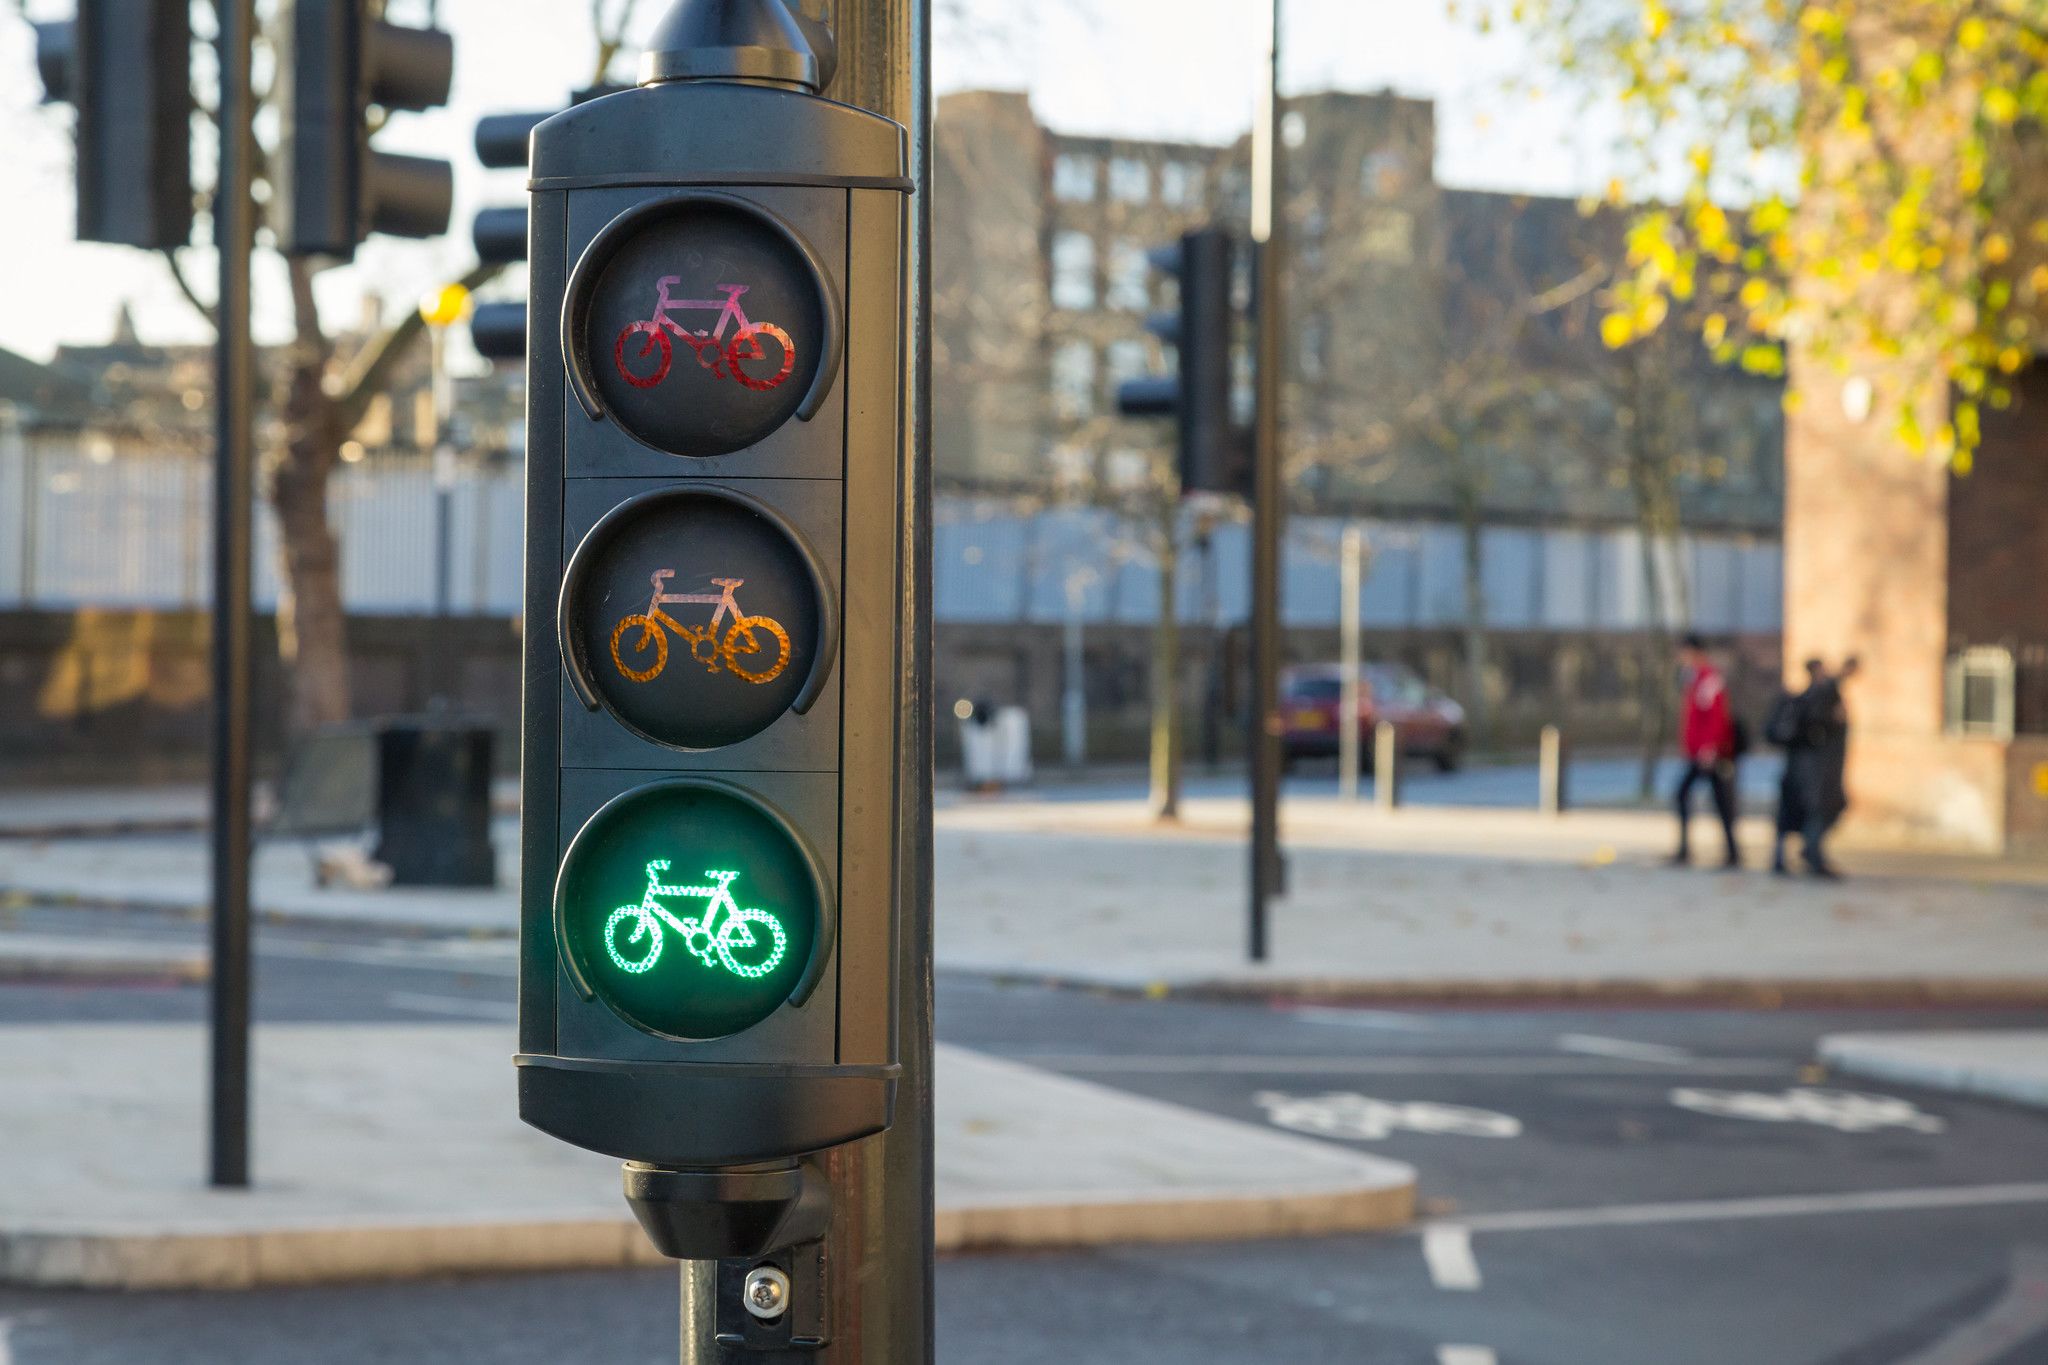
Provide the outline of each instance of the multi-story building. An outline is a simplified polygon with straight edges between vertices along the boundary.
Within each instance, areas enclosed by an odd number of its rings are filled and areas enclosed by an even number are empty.
[[[1689,622],[1754,645],[1762,687],[1776,640],[1782,477],[1781,385],[1714,365],[1679,324],[1655,341],[1612,353],[1599,339],[1600,294],[1621,269],[1623,218],[1565,200],[1448,189],[1435,181],[1434,105],[1396,95],[1334,92],[1294,98],[1283,122],[1290,243],[1284,413],[1288,497],[1294,522],[1287,609],[1298,655],[1329,650],[1333,518],[1373,522],[1379,567],[1365,608],[1379,651],[1406,654],[1460,693],[1483,692],[1535,722],[1586,688],[1613,699],[1592,728],[1628,729],[1646,679],[1639,641]],[[1049,725],[1058,713],[1055,631],[1074,613],[1117,628],[1089,652],[1110,709],[1142,707],[1142,688],[1112,685],[1146,670],[1137,637],[1158,613],[1158,590],[1133,581],[1155,568],[1158,501],[1172,498],[1166,424],[1117,416],[1115,390],[1127,378],[1168,371],[1172,356],[1145,323],[1175,300],[1146,254],[1198,226],[1249,221],[1249,147],[1083,137],[1043,128],[1024,94],[965,92],[941,99],[935,127],[935,466],[942,494],[940,590],[942,687],[1028,699]],[[1242,620],[1240,527],[1212,525],[1215,509],[1181,523],[1180,549],[1204,556],[1183,578],[1183,615],[1197,632],[1226,633]],[[1471,631],[1492,637],[1487,677],[1467,677]],[[1560,663],[1564,638],[1586,659]]]

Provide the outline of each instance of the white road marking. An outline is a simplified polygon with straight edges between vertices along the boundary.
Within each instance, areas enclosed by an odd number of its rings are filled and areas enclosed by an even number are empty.
[[[1423,1253],[1433,1282],[1440,1291],[1476,1292],[1483,1287],[1483,1279],[1472,1248],[1469,1229],[1456,1225],[1437,1225],[1425,1230],[1423,1242]]]
[[[2048,1255],[2034,1247],[2017,1252],[2007,1290],[1983,1315],[1965,1323],[1924,1350],[1903,1361],[1899,1365],[1987,1365],[2010,1358],[2014,1347],[2033,1338],[2048,1321]]]
[[[1509,1076],[1534,1075],[1587,1076],[1670,1075],[1670,1064],[1550,1055],[1412,1055],[1372,1056],[1124,1055],[1055,1053],[1036,1053],[1028,1051],[1005,1051],[1010,1059],[1049,1069],[1096,1074],[1221,1074],[1262,1075]],[[1702,1076],[1794,1078],[1798,1069],[1793,1063],[1763,1058],[1738,1058],[1691,1062],[1687,1071]]]
[[[1438,1348],[1437,1355],[1438,1365],[1498,1365],[1498,1356],[1492,1348],[1467,1345],[1446,1345]]]
[[[1563,1051],[1582,1055],[1677,1065],[1686,1065],[1695,1061],[1694,1054],[1680,1048],[1581,1034],[1567,1034],[1558,1039],[1557,1046]]]
[[[1945,1120],[1922,1111],[1910,1101],[1886,1096],[1799,1086],[1779,1094],[1687,1088],[1673,1089],[1669,1099],[1677,1107],[1714,1117],[1769,1123],[1808,1123],[1848,1133],[1868,1133],[1888,1129],[1903,1129],[1933,1135],[1946,1131]]]
[[[6,1319],[0,1319],[0,1365],[13,1365],[14,1357],[11,1345],[11,1339],[13,1332],[13,1323]]]
[[[1519,1137],[1523,1124],[1512,1116],[1475,1108],[1426,1102],[1389,1102],[1354,1093],[1336,1092],[1313,1096],[1293,1096],[1267,1090],[1253,1097],[1275,1126],[1315,1136],[1354,1141],[1379,1141],[1402,1129],[1422,1134],[1501,1139]]]
[[[517,1008],[500,1002],[394,991],[386,996],[387,1007],[415,1013],[498,1022],[516,1022]]]
[[[1481,1214],[1458,1218],[1456,1226],[1466,1231],[1487,1233],[1560,1231],[1853,1214],[1945,1210],[2025,1204],[2048,1204],[2048,1182],[2016,1184],[1882,1190],[1811,1196],[1784,1196]]]
[[[1301,1006],[1291,1012],[1294,1018],[1307,1022],[1359,1029],[1401,1032],[1434,1032],[1438,1026],[1432,1021],[1417,1015],[1386,1011],[1348,1009],[1320,1006]]]

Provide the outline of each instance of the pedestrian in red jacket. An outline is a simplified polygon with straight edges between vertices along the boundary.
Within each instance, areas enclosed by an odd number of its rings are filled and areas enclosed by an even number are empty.
[[[1686,672],[1680,727],[1681,751],[1687,767],[1675,793],[1680,838],[1674,865],[1691,865],[1690,822],[1693,789],[1703,780],[1709,784],[1726,842],[1725,870],[1739,870],[1742,864],[1736,833],[1736,791],[1737,729],[1724,677],[1708,657],[1704,641],[1696,634],[1685,637],[1679,658]]]

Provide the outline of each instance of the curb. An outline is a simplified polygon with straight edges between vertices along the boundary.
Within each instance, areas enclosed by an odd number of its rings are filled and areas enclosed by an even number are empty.
[[[1318,978],[1138,982],[1052,973],[985,971],[976,973],[999,984],[1049,987],[1121,997],[1264,1004],[1497,1006],[1583,1004],[1608,1006],[1737,1007],[1748,1009],[1971,1007],[2032,1009],[2048,1006],[2048,978],[1939,978],[1856,981],[1793,978],[1783,980],[1579,978],[1397,980],[1383,981]]]
[[[424,1278],[448,1275],[645,1268],[668,1264],[629,1216],[615,1221],[582,1219],[539,1222],[264,1228],[238,1231],[91,1231],[54,1229],[0,1230],[0,1284],[37,1288],[112,1291],[230,1291],[267,1287]],[[935,1247],[943,1255],[992,1250],[1058,1250],[1118,1244],[1253,1240],[1401,1230],[1413,1221],[1416,1199],[1414,1180],[1377,1189],[1286,1191],[1249,1196],[1203,1191],[1169,1199],[994,1199],[936,1211]]]
[[[2034,1066],[2003,1065],[1985,1052],[1999,1036],[1995,1033],[1976,1038],[1956,1034],[1953,1038],[1969,1057],[1929,1055],[1930,1039],[1892,1039],[1882,1035],[1852,1034],[1823,1037],[1817,1049],[1818,1058],[1831,1069],[1847,1075],[1954,1094],[1991,1099],[2037,1108],[2048,1108],[2048,1042],[2048,1034],[2033,1034]]]
[[[142,955],[118,953],[96,954],[12,948],[0,935],[0,984],[118,984],[142,981],[199,984],[211,979],[210,961],[203,953],[193,952]]]
[[[371,930],[397,937],[457,937],[475,939],[517,939],[518,925],[437,925],[398,918],[386,919],[336,911],[298,911],[258,905],[251,908],[256,923],[341,932]],[[115,913],[165,916],[188,920],[206,920],[210,913],[210,905],[175,899],[158,900],[0,885],[0,906],[78,909]]]

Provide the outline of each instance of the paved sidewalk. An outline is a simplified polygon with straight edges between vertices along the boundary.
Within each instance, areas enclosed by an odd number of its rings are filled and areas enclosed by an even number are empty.
[[[1270,962],[1247,966],[1242,802],[1192,802],[1180,826],[1160,828],[1129,803],[970,804],[942,813],[938,855],[940,962],[950,967],[1140,989],[1373,998],[1710,998],[1766,1001],[2048,999],[2048,893],[2040,869],[1933,858],[1847,859],[1859,876],[1843,884],[1662,867],[1671,836],[1667,817],[1600,811],[1558,819],[1516,811],[1408,810],[1389,815],[1333,801],[1291,801],[1285,811],[1292,893],[1272,909]],[[1768,828],[1745,829],[1752,864],[1767,860]]]
[[[1840,885],[1767,876],[1768,827],[1746,825],[1750,873],[1668,870],[1669,818],[1650,812],[1591,811],[1558,818],[1516,810],[1414,809],[1388,814],[1330,799],[1296,798],[1284,808],[1292,894],[1273,907],[1270,962],[1246,965],[1244,802],[1195,799],[1178,825],[1159,827],[1133,802],[961,801],[938,814],[938,963],[943,968],[1142,990],[1379,999],[1711,999],[1759,1003],[2048,1002],[2048,866],[1933,854],[1847,852],[1851,881]],[[193,837],[0,843],[0,901],[153,907],[197,915],[206,899],[205,847]],[[255,903],[267,917],[407,930],[509,936],[517,929],[515,825],[498,822],[503,885],[489,892],[317,889],[302,849],[267,845],[257,859]]]
[[[1959,1032],[1883,1032],[1834,1035],[1823,1039],[1818,1052],[1822,1060],[1841,1073],[1875,1080],[2006,1100],[2036,1107],[2048,1107],[2048,1031],[1999,1031]]]
[[[618,1162],[567,1147],[516,1121],[510,1031],[484,1027],[268,1026],[256,1032],[255,1192],[216,1193],[202,1187],[204,1034],[189,1025],[11,1027],[0,1031],[8,1091],[0,1144],[0,1282],[99,1288],[205,1288],[522,1269],[598,1268],[659,1262],[621,1198]],[[938,1234],[941,1246],[1066,1246],[1121,1241],[1252,1238],[1381,1230],[1404,1225],[1413,1214],[1415,1171],[1393,1162],[1131,1096],[965,1051],[941,1048],[938,1075]]]
[[[0,842],[0,901],[154,910],[197,916],[205,913],[209,897],[209,851],[202,836],[184,835]],[[517,932],[517,823],[501,819],[492,827],[499,865],[499,886],[492,890],[409,889],[386,891],[316,886],[307,846],[295,840],[265,839],[258,844],[254,860],[252,899],[258,915],[307,922],[327,921],[404,931],[510,934]]]

